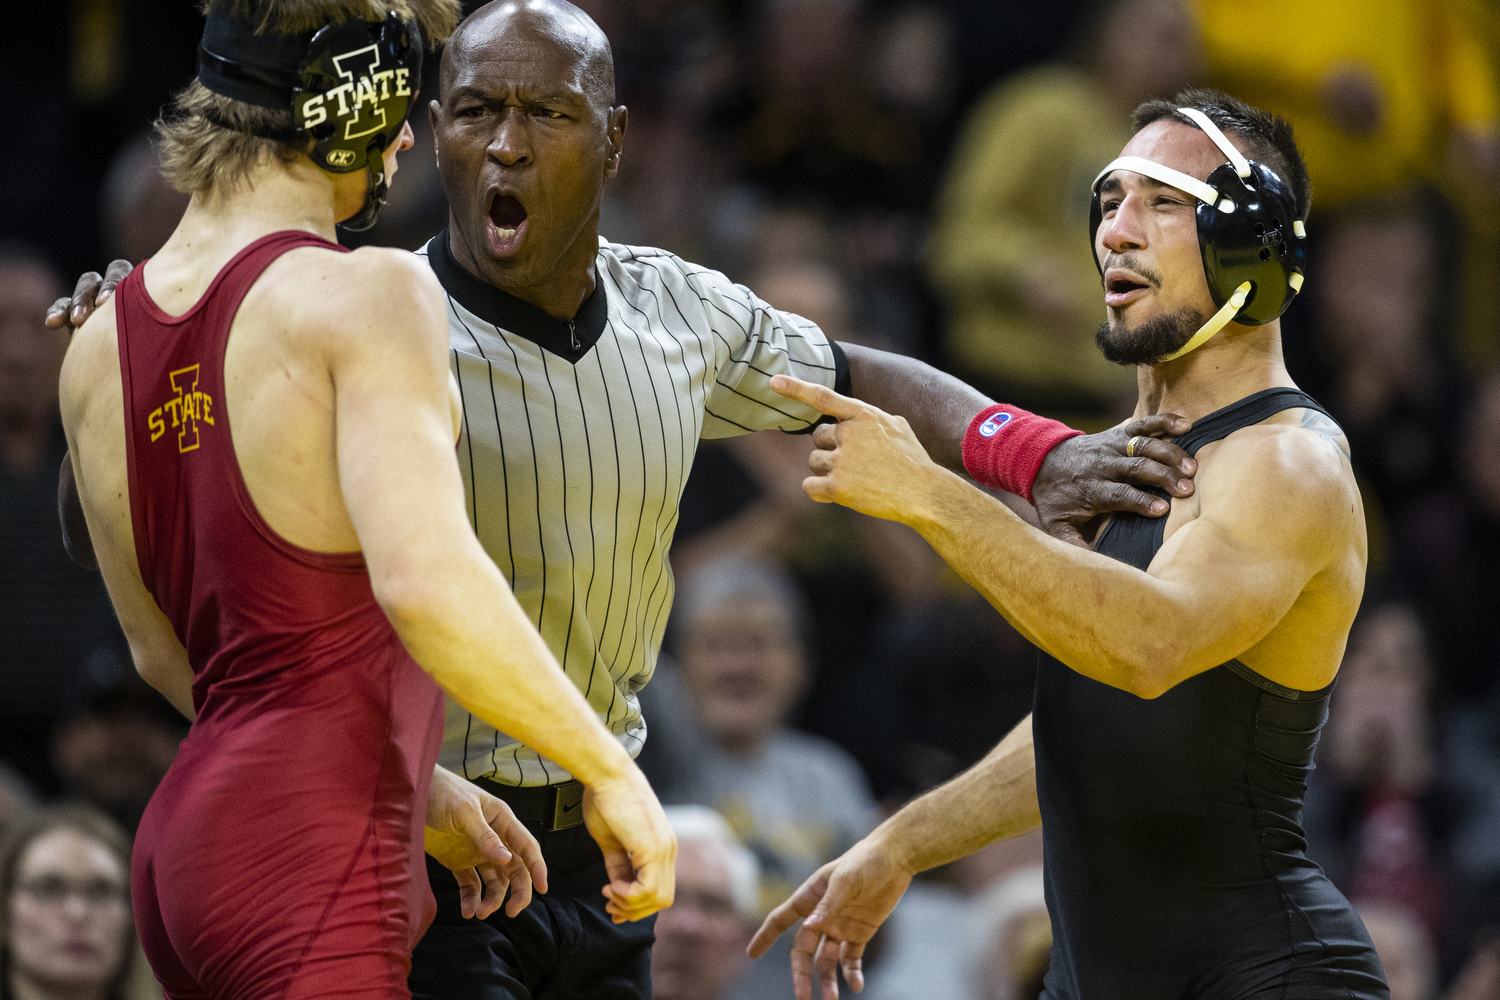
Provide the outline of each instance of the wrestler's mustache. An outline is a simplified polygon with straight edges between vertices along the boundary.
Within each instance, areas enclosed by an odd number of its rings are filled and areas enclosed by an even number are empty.
[[[1144,279],[1153,287],[1160,288],[1163,280],[1159,273],[1139,259],[1137,255],[1128,252],[1124,253],[1108,252],[1102,264],[1102,272],[1107,272],[1112,268],[1119,268],[1130,271]]]

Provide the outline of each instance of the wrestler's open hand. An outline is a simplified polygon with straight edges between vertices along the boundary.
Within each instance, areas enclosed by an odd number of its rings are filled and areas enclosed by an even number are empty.
[[[634,766],[618,781],[586,787],[583,803],[586,827],[602,850],[610,882],[602,890],[607,900],[606,909],[616,923],[639,920],[673,904],[675,886],[676,838],[654,792],[640,770]]]
[[[1033,484],[1032,495],[1042,528],[1054,537],[1080,545],[1085,544],[1078,526],[1100,515],[1113,511],[1130,511],[1151,517],[1163,516],[1171,509],[1167,501],[1136,489],[1130,483],[1156,486],[1176,497],[1192,496],[1197,464],[1184,450],[1165,438],[1189,431],[1192,422],[1174,414],[1157,414],[1095,434],[1070,438],[1057,445],[1045,457]],[[1139,437],[1133,457],[1126,454],[1131,439]]]
[[[82,326],[87,319],[113,292],[117,286],[134,268],[126,260],[114,260],[108,266],[103,276],[96,272],[88,272],[79,278],[72,295],[59,298],[48,310],[45,319],[45,325],[52,328],[67,330],[70,334]]]
[[[540,892],[547,891],[547,871],[538,842],[516,818],[506,803],[438,765],[434,771],[425,820],[425,846],[427,853],[453,872],[460,888],[462,916],[486,918],[500,908],[508,889],[512,889],[505,913],[513,918],[531,902],[533,886]]]
[[[780,374],[771,379],[772,389],[837,419],[839,423],[818,425],[812,436],[815,449],[808,458],[813,475],[804,480],[803,487],[808,496],[819,502],[836,502],[869,515],[902,522],[913,514],[920,501],[919,485],[927,475],[951,475],[933,462],[903,417],[892,415],[870,404],[840,394],[824,386]]]
[[[896,864],[874,836],[865,838],[839,858],[819,869],[786,901],[771,912],[751,940],[748,951],[752,958],[761,956],[781,934],[802,918],[794,941],[791,962],[795,992],[799,1000],[813,1000],[814,976],[820,984],[823,1000],[837,1000],[839,967],[855,993],[863,989],[862,957],[866,945],[890,914],[911,882],[913,873]]]

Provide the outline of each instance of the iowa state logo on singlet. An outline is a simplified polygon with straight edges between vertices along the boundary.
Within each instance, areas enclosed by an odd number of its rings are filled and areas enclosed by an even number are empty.
[[[148,422],[153,444],[167,432],[166,416],[171,415],[171,428],[177,430],[178,452],[188,452],[199,448],[200,421],[210,426],[215,425],[211,413],[213,401],[209,395],[197,389],[200,365],[195,364],[169,373],[169,380],[175,396],[149,413]]]

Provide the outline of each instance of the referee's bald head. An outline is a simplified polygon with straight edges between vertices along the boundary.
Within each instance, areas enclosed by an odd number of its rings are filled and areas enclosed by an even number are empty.
[[[566,0],[493,0],[464,20],[447,43],[442,56],[439,83],[439,99],[446,93],[461,66],[475,54],[491,51],[501,39],[519,41],[537,61],[561,58],[570,62],[577,70],[578,78],[596,111],[605,111],[615,103],[615,84],[612,51],[606,35],[586,12]]]

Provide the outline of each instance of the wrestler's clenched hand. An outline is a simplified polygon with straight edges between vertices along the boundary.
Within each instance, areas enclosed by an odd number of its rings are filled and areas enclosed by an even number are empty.
[[[426,812],[425,851],[453,872],[459,885],[463,917],[486,918],[499,909],[508,889],[512,890],[505,907],[507,915],[514,917],[531,902],[533,886],[540,892],[547,891],[547,869],[538,843],[502,800],[439,766],[435,768]]]
[[[664,812],[644,775],[632,764],[629,771],[616,781],[586,787],[583,805],[586,826],[603,852],[609,883],[602,890],[607,899],[606,908],[615,923],[639,920],[671,905],[674,900],[677,841]]]
[[[795,994],[801,1000],[813,1000],[814,977],[820,983],[823,1000],[837,1000],[839,968],[855,993],[863,989],[862,957],[866,944],[890,914],[912,880],[913,873],[896,863],[882,846],[876,834],[862,840],[842,856],[819,869],[792,896],[769,914],[749,944],[748,953],[759,958],[784,931],[801,919],[803,925],[796,931],[791,958]]]

